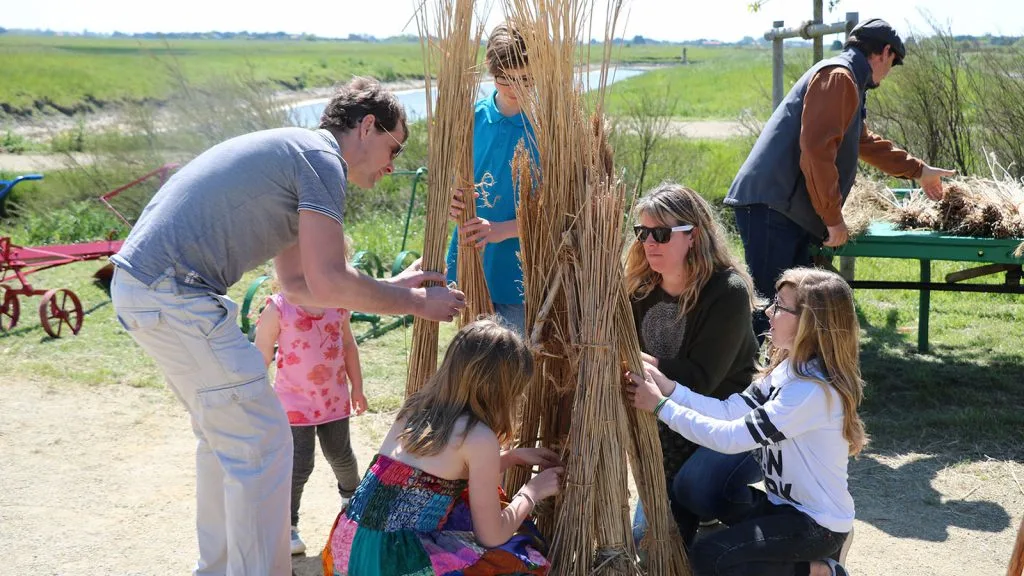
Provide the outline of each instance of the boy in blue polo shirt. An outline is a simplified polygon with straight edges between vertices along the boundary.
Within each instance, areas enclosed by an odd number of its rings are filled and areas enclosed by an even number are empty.
[[[501,24],[492,31],[486,47],[486,63],[496,85],[494,93],[478,101],[475,106],[473,147],[474,163],[474,182],[486,183],[477,202],[477,217],[469,220],[453,234],[446,259],[448,281],[455,281],[459,246],[483,249],[483,271],[496,314],[521,332],[525,333],[525,313],[522,284],[522,272],[518,254],[520,248],[516,215],[519,198],[514,189],[511,165],[514,149],[522,139],[535,159],[537,154],[531,127],[516,96],[514,86],[529,87],[531,83],[527,68],[528,62],[524,40],[518,31],[506,24]],[[454,219],[460,215],[464,206],[461,192],[456,190],[449,215]]]

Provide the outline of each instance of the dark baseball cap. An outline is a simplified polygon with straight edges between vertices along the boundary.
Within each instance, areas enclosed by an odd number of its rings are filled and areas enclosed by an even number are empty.
[[[904,43],[896,32],[886,21],[879,18],[873,18],[860,23],[851,30],[850,35],[862,40],[873,40],[890,46],[892,51],[896,57],[894,61],[894,65],[902,65],[906,54],[906,49]]]

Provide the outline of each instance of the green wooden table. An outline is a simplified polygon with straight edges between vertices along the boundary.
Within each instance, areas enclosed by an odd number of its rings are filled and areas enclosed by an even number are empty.
[[[920,294],[918,348],[922,352],[927,352],[931,291],[983,292],[1024,294],[1024,288],[1021,284],[1021,268],[1024,258],[1015,257],[1013,253],[1020,244],[1022,239],[999,239],[950,236],[937,232],[895,230],[890,223],[875,223],[865,232],[838,249],[812,245],[812,254],[824,256],[894,258],[920,260],[920,282],[862,280],[848,279],[852,288],[918,290]],[[983,265],[947,275],[945,282],[932,282],[931,265],[932,260],[957,261]],[[1007,273],[1003,284],[965,284],[961,281],[1001,272]]]

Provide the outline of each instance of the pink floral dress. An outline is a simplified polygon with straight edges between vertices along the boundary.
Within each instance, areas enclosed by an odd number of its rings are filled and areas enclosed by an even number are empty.
[[[322,424],[348,417],[350,413],[350,399],[342,343],[342,323],[351,313],[343,309],[325,309],[321,315],[315,316],[290,303],[279,293],[268,298],[278,309],[280,321],[274,388],[286,412],[291,426],[302,426]]]

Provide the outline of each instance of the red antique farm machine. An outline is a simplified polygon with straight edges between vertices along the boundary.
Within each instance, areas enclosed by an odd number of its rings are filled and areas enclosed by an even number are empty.
[[[27,278],[36,272],[77,262],[101,259],[115,254],[121,247],[123,241],[111,239],[81,243],[29,247],[13,244],[9,236],[0,236],[0,332],[6,332],[18,324],[21,312],[20,298],[42,295],[38,310],[42,328],[52,337],[57,338],[68,333],[77,334],[81,328],[84,315],[82,304],[78,296],[68,288],[35,288]],[[159,168],[125,185],[103,195],[99,200],[128,225],[132,225],[109,201],[123,191],[152,179],[158,179],[161,186],[178,164],[166,164]],[[0,181],[0,205],[14,186],[21,181],[42,179],[42,175],[28,175],[9,181]],[[108,263],[96,275],[97,280],[108,285],[112,269]]]

